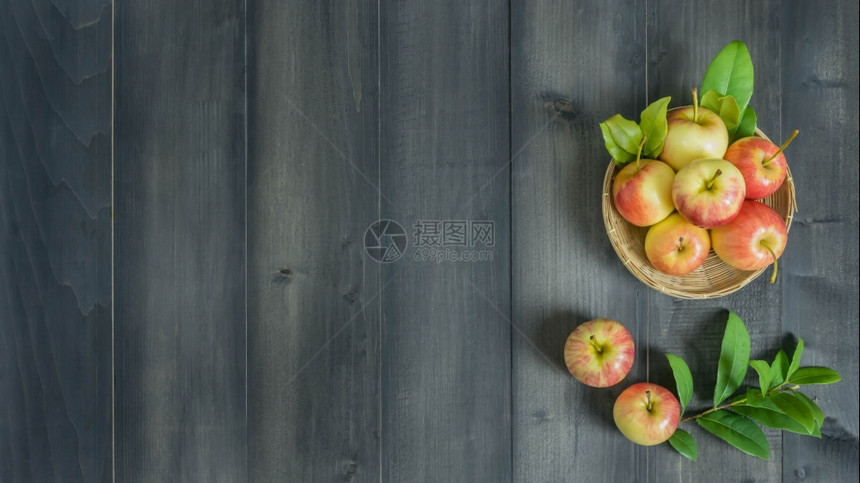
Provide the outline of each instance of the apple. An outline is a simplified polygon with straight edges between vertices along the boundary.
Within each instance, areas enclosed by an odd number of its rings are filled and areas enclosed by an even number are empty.
[[[708,230],[696,226],[686,220],[679,213],[672,213],[667,218],[652,226],[648,231],[645,238],[644,247],[647,258],[656,269],[669,275],[682,276],[688,274],[702,265],[709,253],[711,245]]]
[[[618,172],[613,183],[612,190],[613,202],[615,207],[624,219],[634,225],[643,227],[652,225],[664,219],[675,210],[672,198],[672,182],[676,172],[667,164],[658,160],[651,160],[645,159],[630,163]]]
[[[783,151],[799,132],[795,130],[780,148],[764,138],[752,136],[739,139],[729,146],[723,158],[735,165],[741,172],[746,182],[746,199],[761,199],[775,192],[783,184],[787,171],[787,163]]]
[[[567,338],[564,348],[564,356],[566,365],[571,374],[578,380],[589,386],[596,387],[607,387],[616,384],[626,376],[632,366],[634,359],[634,344],[631,334],[622,324],[614,320],[606,319],[594,319],[578,326]]]
[[[699,108],[698,103],[697,90],[693,88],[693,105],[672,109],[667,114],[667,121],[668,129],[659,159],[670,165],[674,170],[678,171],[694,160],[704,158],[722,158],[726,151],[729,143],[728,130],[719,115],[705,108]]]
[[[770,283],[774,282],[776,278],[778,269],[777,260],[783,252],[787,241],[787,228],[781,216],[768,206],[758,201],[746,200],[736,218],[726,225],[711,230],[712,247],[719,258],[729,265],[739,270],[757,270],[773,263],[774,268]]]
[[[624,390],[617,398],[613,410],[613,416],[616,425],[623,435],[636,444],[647,446],[659,444],[669,439],[677,428],[680,418],[680,405],[677,399],[667,388],[651,383],[637,383]]]
[[[673,182],[672,194],[674,203],[679,213],[686,219],[700,228],[714,228],[728,223],[738,214],[746,195],[744,179],[740,171],[731,163],[722,159],[700,159],[689,164],[677,172]]]

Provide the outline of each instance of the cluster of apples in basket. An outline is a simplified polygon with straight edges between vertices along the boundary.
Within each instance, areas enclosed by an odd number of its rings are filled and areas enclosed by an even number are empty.
[[[661,272],[675,276],[687,275],[701,266],[712,249],[721,260],[738,270],[753,271],[774,263],[773,282],[776,276],[777,262],[787,242],[787,228],[781,216],[761,201],[778,190],[786,180],[787,166],[783,150],[796,135],[796,130],[781,147],[756,134],[757,115],[749,103],[753,90],[753,65],[747,46],[742,41],[733,41],[723,48],[711,62],[702,80],[703,95],[700,104],[697,89],[692,89],[693,105],[667,110],[669,96],[651,103],[642,113],[640,123],[615,115],[600,124],[607,150],[620,170],[613,181],[611,193],[613,205],[622,217],[634,226],[649,227],[644,242],[645,254],[652,265]]]
[[[627,222],[640,227],[649,227],[644,243],[646,257],[657,270],[670,275],[683,276],[695,270],[703,264],[711,249],[727,264],[739,270],[757,270],[777,261],[784,249],[787,239],[787,229],[782,217],[767,205],[759,201],[775,192],[786,179],[787,163],[783,151],[796,133],[781,147],[761,137],[748,135],[729,144],[728,128],[717,113],[699,106],[693,89],[694,105],[670,110],[667,114],[667,130],[658,159],[638,159],[629,163],[617,173],[612,186],[612,200],[617,211]],[[644,136],[641,145],[648,140]]]

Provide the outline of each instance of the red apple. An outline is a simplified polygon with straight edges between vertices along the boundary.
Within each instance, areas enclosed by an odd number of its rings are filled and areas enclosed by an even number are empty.
[[[696,226],[686,220],[679,213],[673,213],[667,218],[651,227],[646,234],[644,245],[646,255],[651,263],[657,270],[670,275],[683,276],[697,269],[707,258],[711,245],[708,230]]]
[[[739,139],[730,145],[723,158],[735,165],[741,172],[746,183],[746,199],[761,199],[775,192],[783,184],[787,170],[787,163],[783,151],[799,132],[795,130],[786,142],[780,147],[762,137],[747,137]]]
[[[567,338],[564,349],[565,362],[569,371],[574,377],[588,386],[597,387],[607,387],[616,384],[626,376],[632,366],[634,359],[634,343],[631,335],[627,329],[617,321],[606,319],[595,319],[579,325]]]
[[[672,198],[672,183],[675,173],[673,169],[662,161],[645,159],[630,163],[617,174],[613,183],[612,192],[614,205],[623,218],[634,225],[643,227],[652,225],[662,220],[675,210]]]
[[[651,383],[637,383],[627,388],[618,396],[613,409],[613,415],[616,425],[623,435],[636,444],[650,446],[662,443],[670,438],[677,428],[680,417],[680,405],[677,399],[667,388]]]
[[[758,201],[748,200],[743,203],[739,214],[734,220],[724,226],[711,230],[712,246],[716,254],[729,265],[739,270],[757,270],[773,263],[774,269],[770,282],[775,282],[778,267],[777,260],[783,252],[787,241],[787,228],[781,216],[768,206]]]
[[[733,164],[722,159],[701,159],[693,162],[678,171],[673,182],[672,194],[674,203],[679,213],[690,222],[701,228],[712,228],[726,224],[738,214],[746,194],[743,176]]]
[[[726,151],[729,141],[728,130],[719,115],[705,108],[699,108],[696,89],[693,89],[693,105],[670,110],[667,114],[668,129],[659,159],[670,165],[674,170],[678,171],[694,160],[704,158],[722,158]]]

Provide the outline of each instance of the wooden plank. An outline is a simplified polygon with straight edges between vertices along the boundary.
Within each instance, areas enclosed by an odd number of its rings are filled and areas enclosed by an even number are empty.
[[[600,316],[621,321],[632,333],[638,348],[635,363],[628,380],[645,380],[644,347],[648,290],[634,279],[621,264],[607,240],[601,214],[602,180],[609,160],[602,143],[598,123],[618,112],[631,119],[645,106],[644,2],[517,2],[512,2],[512,170],[513,322],[519,329],[513,337],[512,351],[513,419],[513,481],[555,482],[586,478],[595,481],[633,481],[640,470],[636,449],[613,427],[612,407],[615,398],[627,384],[601,390],[585,387],[570,376],[564,364],[562,350],[567,336],[578,324]]]
[[[227,0],[189,4],[169,1],[117,3],[116,23],[116,184],[115,257],[116,307],[116,478],[121,481],[241,481],[247,477],[246,430],[245,172],[244,1]]]
[[[112,474],[111,435],[111,298],[110,290],[111,141],[111,3],[101,0],[76,2],[35,0],[28,2],[3,0],[0,6],[0,203],[0,398],[0,481],[110,481]]]
[[[845,482],[858,480],[858,361],[858,260],[858,166],[857,162],[858,134],[858,6],[854,1],[819,3],[782,2],[781,25],[781,79],[783,91],[781,139],[795,129],[801,133],[789,149],[788,157],[797,189],[799,210],[794,220],[783,265],[785,313],[783,326],[786,333],[803,339],[805,344],[803,365],[822,365],[836,369],[844,377],[841,383],[829,386],[810,386],[802,392],[813,396],[826,415],[821,440],[785,433],[783,466],[786,477],[796,480]]]
[[[250,481],[379,481],[380,290],[379,265],[364,253],[365,230],[378,218],[379,127],[377,7],[376,2],[321,2],[257,0],[248,4],[249,63],[248,112],[248,305],[248,440]]]
[[[411,244],[402,259],[383,265],[381,281],[388,284],[381,296],[381,480],[388,481],[506,481],[510,479],[510,376],[509,101],[509,19],[506,1],[464,2],[384,1],[380,3],[380,160],[381,218],[396,219],[406,230]],[[444,231],[444,221],[483,221],[494,222],[494,243],[490,247],[480,241],[473,246],[446,246],[421,238],[423,246],[416,246],[416,230],[429,236],[435,226]],[[484,261],[434,261],[431,248],[447,255],[486,252]]]
[[[781,131],[779,106],[781,101],[779,49],[780,23],[778,1],[750,3],[739,1],[723,2],[719,5],[704,1],[687,2],[661,1],[648,3],[648,97],[652,100],[669,94],[673,99],[671,106],[691,104],[690,87],[699,86],[710,61],[725,45],[734,40],[743,40],[749,48],[755,69],[755,90],[750,103],[757,111],[760,129],[776,137]],[[746,324],[752,343],[751,351],[753,359],[772,359],[782,341],[781,320],[784,314],[782,288],[783,278],[771,286],[763,275],[733,295],[705,301],[680,301],[654,293],[649,294],[651,329],[650,347],[651,379],[674,389],[674,381],[664,354],[668,352],[681,356],[687,361],[693,374],[695,394],[687,415],[695,414],[712,406],[718,359],[728,310],[736,312]],[[751,478],[781,482],[782,439],[778,431],[767,430],[770,447],[770,460],[763,461],[744,454],[689,422],[680,425],[697,439],[700,460],[692,462],[679,456],[667,444],[640,450],[640,458],[644,458],[647,477],[655,481],[739,481]],[[755,383],[752,375],[747,382]]]

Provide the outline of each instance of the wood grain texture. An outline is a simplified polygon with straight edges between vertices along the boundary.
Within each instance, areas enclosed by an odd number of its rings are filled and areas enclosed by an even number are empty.
[[[631,119],[644,107],[644,4],[640,2],[516,2],[512,3],[511,63],[512,91],[512,261],[513,323],[519,328],[512,342],[513,430],[513,481],[534,482],[572,481],[580,478],[592,481],[636,481],[643,470],[636,450],[615,428],[612,418],[612,403],[626,384],[603,390],[589,388],[572,379],[563,362],[563,347],[567,336],[578,324],[597,317],[619,320],[631,330],[638,348],[630,380],[645,380],[644,347],[648,295],[645,288],[624,269],[607,240],[601,216],[602,179],[608,162],[597,123],[619,111]]]
[[[111,329],[110,308],[111,124],[111,7],[105,0],[69,2],[3,0],[0,4],[0,216],[0,435],[0,481],[109,481],[112,474],[111,441]]]
[[[246,434],[245,169],[244,1],[122,2],[117,5],[116,30],[117,59],[116,82],[116,170],[115,273],[116,293],[116,478],[120,481],[243,481],[247,476]]]
[[[381,480],[386,481],[506,481],[510,479],[510,283],[508,61],[509,19],[506,1],[478,2],[380,2],[380,191],[392,203],[380,202],[380,217],[398,220],[409,233],[410,247],[403,258],[382,268],[382,281],[391,281],[381,295]],[[418,220],[494,221],[494,245],[488,248],[479,242],[473,247],[447,247],[459,253],[469,250],[489,251],[492,258],[484,261],[419,261],[423,254],[415,244]]]
[[[379,481],[380,291],[380,265],[364,253],[364,232],[378,217],[379,127],[377,7],[375,2],[262,1],[249,2],[248,179],[249,320],[248,345],[248,440],[250,481]]]
[[[859,335],[858,284],[858,183],[860,179],[856,152],[860,149],[858,103],[858,7],[857,2],[843,1],[819,4],[791,1],[782,3],[781,26],[782,139],[796,128],[801,133],[792,145],[789,160],[797,189],[799,210],[795,217],[783,266],[784,332],[805,340],[804,365],[822,365],[836,369],[844,377],[841,383],[828,386],[811,386],[806,392],[815,398],[827,417],[822,428],[822,439],[804,438],[791,434],[785,434],[783,460],[785,481],[858,481],[858,412],[858,345]]]
[[[438,10],[423,4],[257,2],[250,5],[249,170],[249,460],[251,480],[325,481],[338,479],[412,481],[506,480],[509,476],[509,367],[507,199],[507,11],[494,3],[472,8],[449,5]],[[411,234],[417,219],[494,220],[496,237],[492,262],[433,265],[414,261],[412,248],[399,260],[384,267],[369,258],[363,247],[365,230],[380,217],[396,220]],[[437,37],[446,40],[431,48]]]
[[[589,2],[324,0],[117,1],[99,0],[0,0],[0,481],[661,481],[858,481],[859,310],[858,203],[860,133],[857,2],[650,0]],[[652,291],[629,274],[608,243],[600,211],[606,153],[597,123],[616,113],[635,119],[648,102],[670,94],[673,106],[691,103],[689,89],[699,84],[711,57],[735,38],[747,42],[756,68],[754,105],[762,131],[778,141],[801,129],[789,152],[799,204],[776,285],[761,277],[737,293],[715,300],[678,300]],[[615,397],[631,383],[647,380],[675,389],[665,353],[682,356],[694,372],[693,412],[710,406],[727,308],[739,313],[750,331],[753,358],[771,359],[780,347],[793,352],[798,336],[806,342],[804,365],[832,366],[844,381],[808,389],[827,415],[820,439],[766,430],[772,452],[767,462],[745,455],[691,423],[683,425],[699,442],[699,462],[684,460],[667,445],[636,447],[617,431],[611,417]],[[633,371],[618,387],[596,390],[575,382],[563,365],[564,338],[580,323],[598,317],[616,318],[630,329],[638,346]],[[494,244],[469,247],[417,244],[421,221],[492,221]],[[366,229],[380,218],[394,220],[406,230],[409,244],[401,259],[380,265],[364,249]],[[455,262],[450,255],[475,248],[491,259]],[[116,197],[114,262],[111,258],[112,188]],[[115,95],[111,98],[112,42],[116,53]]]

